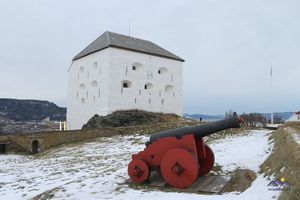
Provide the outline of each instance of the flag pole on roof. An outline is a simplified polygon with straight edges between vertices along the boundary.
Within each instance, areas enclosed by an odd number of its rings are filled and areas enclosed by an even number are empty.
[[[130,38],[131,30],[131,19],[129,17],[129,36]]]

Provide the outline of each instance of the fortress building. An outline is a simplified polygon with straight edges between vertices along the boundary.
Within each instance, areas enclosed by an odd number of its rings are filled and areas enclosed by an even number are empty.
[[[80,129],[93,115],[97,114],[104,116],[118,110],[140,109],[153,112],[172,113],[182,115],[182,69],[183,59],[155,44],[149,41],[110,32],[105,32],[103,34],[74,57],[68,71],[68,89],[67,112],[67,129]]]

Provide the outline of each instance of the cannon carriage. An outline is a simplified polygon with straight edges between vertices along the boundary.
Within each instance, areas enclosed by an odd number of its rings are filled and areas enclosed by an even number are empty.
[[[150,136],[149,140],[146,144],[146,148],[142,151],[136,154],[132,155],[132,160],[128,166],[128,174],[132,181],[136,183],[142,183],[147,181],[152,171],[160,171],[160,172],[167,183],[172,186],[178,188],[186,188],[192,185],[199,176],[204,176],[210,172],[214,165],[214,154],[211,148],[205,144],[203,137],[210,135],[219,131],[231,128],[238,128],[242,120],[236,116],[231,118],[210,123],[188,127],[179,128],[156,133]]]

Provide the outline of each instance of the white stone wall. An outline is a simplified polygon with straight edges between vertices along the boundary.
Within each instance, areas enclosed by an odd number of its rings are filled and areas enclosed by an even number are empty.
[[[136,52],[128,51],[116,48],[110,48],[109,92],[109,105],[110,111],[133,109],[139,109],[156,112],[173,113],[180,115],[182,115],[182,62],[157,56],[154,56]],[[129,81],[132,85],[128,88],[122,88],[122,81]],[[148,89],[144,88],[145,84],[148,84]],[[131,69],[135,66],[136,70]],[[160,70],[160,75],[158,72]]]
[[[107,48],[103,50],[74,61],[71,65],[68,72],[68,84],[67,107],[67,128],[71,130],[74,129],[81,129],[82,125],[88,121],[93,115],[97,113],[100,115],[106,115],[109,113],[108,102],[108,82],[109,66],[108,68],[109,60],[109,52]],[[80,68],[83,67],[83,70]]]
[[[286,122],[299,121],[300,121],[300,114],[293,114],[290,118],[286,120]]]
[[[84,57],[73,62],[69,69],[67,119],[67,129],[80,129],[94,114],[105,115],[117,110],[139,109],[156,112],[171,113],[182,115],[182,62],[161,57],[110,47],[103,50]],[[129,87],[127,88],[122,87],[125,81]],[[132,70],[134,65],[137,70]],[[94,62],[97,62],[97,66],[95,66]],[[147,89],[144,88],[147,83]],[[80,67],[84,67],[83,71]]]

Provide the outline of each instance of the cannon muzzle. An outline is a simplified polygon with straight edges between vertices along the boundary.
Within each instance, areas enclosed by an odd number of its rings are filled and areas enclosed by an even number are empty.
[[[179,138],[185,135],[193,133],[196,137],[204,137],[223,130],[231,128],[239,128],[242,121],[242,119],[237,117],[238,116],[233,116],[233,117],[226,119],[201,125],[180,128],[159,132],[154,134],[150,136],[150,143],[164,137],[175,137]]]

